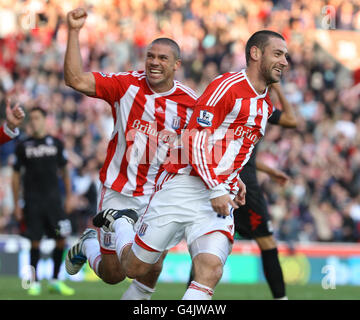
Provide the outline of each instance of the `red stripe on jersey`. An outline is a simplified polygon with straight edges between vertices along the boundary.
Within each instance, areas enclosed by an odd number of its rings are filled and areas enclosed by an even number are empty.
[[[101,169],[100,172],[100,180],[103,184],[105,182],[106,178],[107,171],[111,161],[115,153],[117,147],[118,141],[118,133],[116,133],[114,137],[110,141],[108,145],[107,152],[107,153],[104,164]]]
[[[118,175],[112,186],[115,190],[121,190],[128,181],[129,178],[127,172],[129,162],[128,162],[134,142],[136,133],[132,126],[135,120],[141,119],[144,111],[144,107],[146,102],[145,96],[138,92],[136,96],[134,101],[135,101],[131,107],[125,132],[126,144],[126,151],[124,155],[120,166],[120,170]],[[143,107],[139,108],[139,105]]]
[[[137,186],[135,192],[134,190],[134,195],[144,195],[143,190],[144,191],[143,187],[147,180],[147,176],[150,166],[151,161],[153,160],[156,155],[158,143],[158,137],[154,137],[150,135],[147,142],[146,146],[146,150],[143,156],[143,160],[138,166],[138,174],[136,180],[136,184]],[[165,128],[164,123],[165,123],[166,105],[166,100],[160,98],[156,98],[154,107],[155,111],[155,120],[156,124],[157,132],[161,132]]]

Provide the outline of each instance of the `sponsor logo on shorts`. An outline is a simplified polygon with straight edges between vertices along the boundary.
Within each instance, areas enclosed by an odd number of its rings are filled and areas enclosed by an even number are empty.
[[[251,230],[253,231],[262,223],[262,219],[261,215],[258,214],[254,211],[250,209],[249,208],[250,218]]]
[[[146,231],[148,227],[149,226],[145,223],[142,223],[142,224],[139,229],[139,233],[138,231],[139,236],[141,236],[145,235]]]
[[[111,235],[110,233],[106,233],[104,236],[104,245],[105,247],[109,247],[111,244]]]

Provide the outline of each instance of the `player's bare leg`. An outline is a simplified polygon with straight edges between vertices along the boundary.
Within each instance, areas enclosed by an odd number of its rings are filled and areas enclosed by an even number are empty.
[[[125,278],[125,273],[116,254],[102,254],[101,259],[98,266],[98,275],[105,283],[110,284],[116,284],[124,280]]]
[[[131,248],[135,233],[133,229],[133,225],[137,219],[137,215],[135,211],[130,209],[121,210],[107,209],[97,214],[93,221],[97,227],[105,227],[107,231],[115,232],[116,251],[118,260],[118,270],[125,271],[126,276],[134,280],[129,289],[129,292],[125,293],[122,299],[150,299],[151,295],[154,291],[154,288],[162,268],[162,263],[166,253],[154,264],[147,264],[137,258],[132,251]]]
[[[272,234],[268,236],[260,237],[255,238],[256,241],[261,251],[262,262],[263,266],[264,274],[272,293],[274,299],[281,300],[288,300],[285,291],[285,284],[281,267],[279,260],[277,246],[276,242]]]
[[[190,284],[182,300],[211,300],[215,287],[222,277],[223,267],[221,260],[216,256],[212,254],[206,253],[200,253],[192,261],[193,265],[194,279]]]
[[[148,273],[133,280],[131,284],[123,295],[121,299],[124,300],[150,300],[151,296],[155,291],[155,287],[158,279],[162,270],[163,265],[163,261],[167,253],[167,251],[162,254],[162,255],[157,262],[153,265]]]

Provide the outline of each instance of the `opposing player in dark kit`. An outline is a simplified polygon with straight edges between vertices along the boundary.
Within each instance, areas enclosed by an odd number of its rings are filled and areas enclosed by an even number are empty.
[[[16,158],[12,180],[16,219],[21,223],[22,234],[31,240],[30,265],[35,269],[35,280],[27,292],[31,295],[39,295],[42,291],[36,275],[37,264],[40,258],[40,241],[44,235],[54,239],[56,244],[52,257],[54,262],[53,279],[49,284],[49,290],[66,295],[74,295],[74,290],[58,279],[59,272],[62,261],[65,243],[65,237],[71,233],[71,224],[67,218],[63,208],[59,183],[59,176],[63,179],[66,193],[65,210],[69,211],[69,200],[71,192],[71,183],[67,167],[67,161],[64,150],[63,143],[58,139],[46,133],[46,111],[39,107],[35,107],[30,112],[30,124],[32,131],[32,135],[18,144],[15,152]],[[23,210],[19,204],[21,184],[23,187],[23,197],[25,204]]]

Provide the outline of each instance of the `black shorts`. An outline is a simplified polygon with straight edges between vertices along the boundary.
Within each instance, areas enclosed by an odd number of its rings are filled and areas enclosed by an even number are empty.
[[[239,234],[241,236],[248,239],[253,239],[255,238],[268,236],[273,234],[272,226],[269,214],[267,208],[267,204],[265,198],[261,189],[257,182],[251,183],[246,182],[246,204],[240,207],[234,211],[234,215],[235,229]]]
[[[61,201],[43,201],[27,200],[24,209],[24,220],[21,229],[21,234],[33,241],[39,241],[45,234],[48,238],[57,239],[62,239],[71,233],[71,225],[62,207]]]

